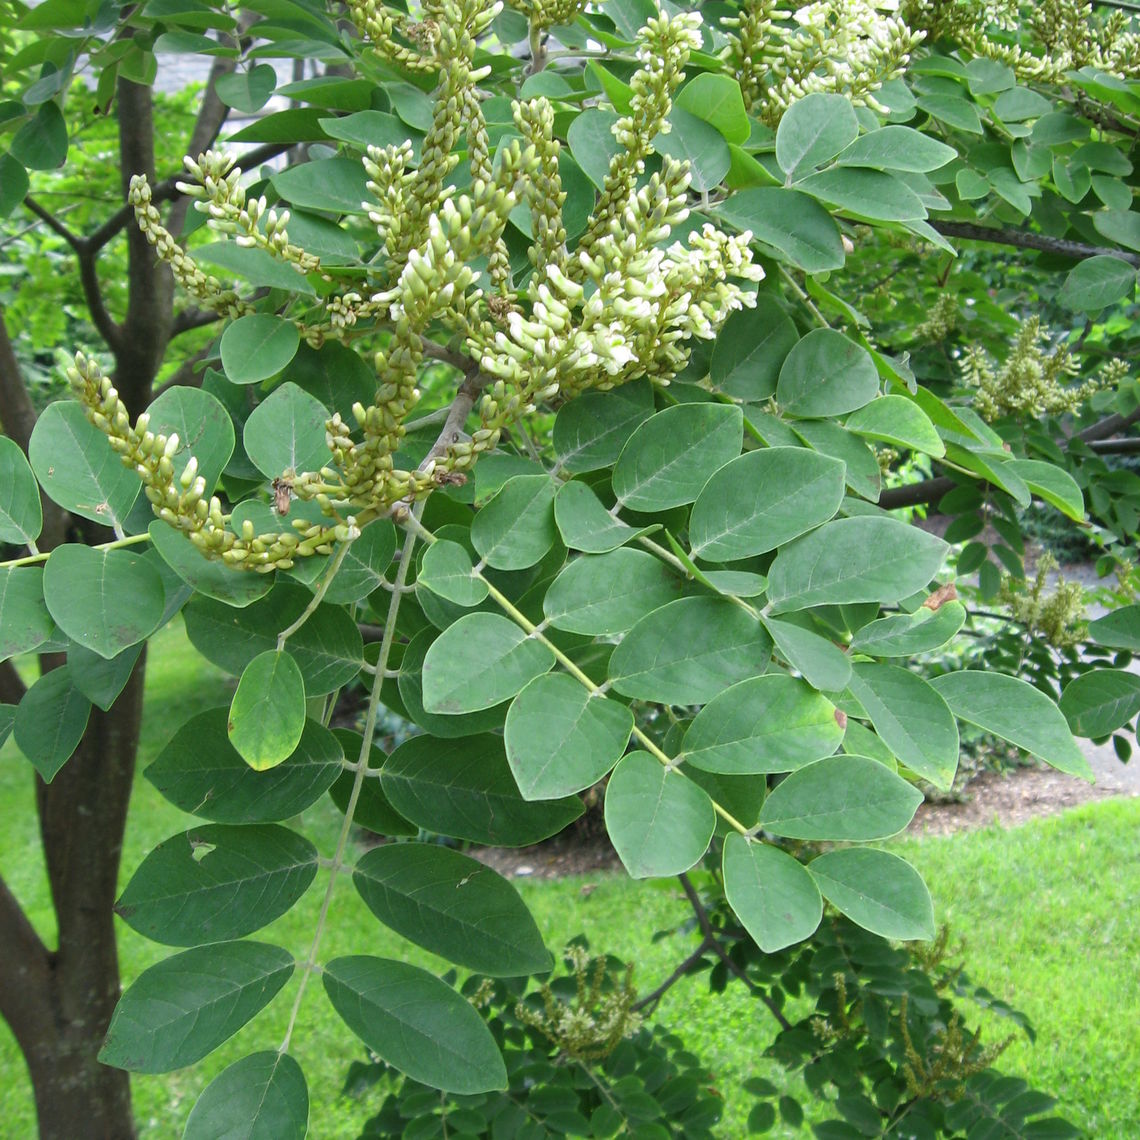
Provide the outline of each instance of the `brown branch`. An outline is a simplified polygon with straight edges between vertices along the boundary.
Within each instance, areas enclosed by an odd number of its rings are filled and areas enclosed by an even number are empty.
[[[1140,406],[1131,412],[1125,415],[1114,414],[1077,433],[1074,439],[1091,444],[1097,441],[1106,439],[1134,423],[1140,420]]]
[[[1091,449],[1099,453],[1130,454],[1140,452],[1140,440],[1125,439],[1112,441],[1112,446],[1105,447],[1101,443],[1140,420],[1140,407],[1125,415],[1113,414],[1086,428],[1067,440],[1058,441],[1068,451],[1074,442],[1080,441],[1089,445]],[[934,478],[882,491],[878,504],[884,511],[917,505],[934,503],[959,484],[949,477],[940,476]]]
[[[714,939],[706,934],[698,947],[680,963],[666,979],[652,991],[639,999],[631,1006],[632,1011],[637,1012],[647,1009],[653,1012],[664,995],[702,959],[708,951],[714,949]]]
[[[195,307],[178,311],[174,316],[170,334],[171,341],[184,333],[206,327],[221,320],[221,315],[215,311],[200,309]]]
[[[0,661],[0,704],[18,705],[26,691],[26,687],[16,670],[11,660]]]
[[[29,196],[25,201],[26,208],[71,246],[77,258],[81,285],[92,322],[98,332],[112,352],[117,352],[121,342],[122,331],[106,308],[98,278],[96,263],[98,250],[93,248],[88,239],[76,234]]]
[[[156,389],[154,393],[155,399],[171,388],[180,387],[189,387],[196,388],[201,387],[204,376],[204,371],[198,367],[209,355],[212,346],[207,346],[183,362],[168,380]]]
[[[705,939],[711,940],[711,948],[731,974],[743,982],[752,994],[760,999],[784,1030],[791,1029],[791,1024],[784,1016],[779,1007],[766,991],[755,983],[730,957],[713,930],[706,910],[687,873],[680,873],[678,878],[697,920],[700,929]]]
[[[144,235],[136,226],[127,228],[128,265],[127,272],[128,298],[120,345],[116,353],[115,385],[128,408],[135,414],[149,403],[150,387],[161,363],[169,337],[173,311],[173,279],[168,266],[160,261]],[[121,193],[127,199],[132,176],[144,173],[153,184],[155,163],[152,89],[120,77],[117,87]]]
[[[50,989],[51,955],[4,880],[0,877],[0,1017],[9,1025],[24,1055],[30,1055],[44,1039],[50,1039],[49,1029],[50,1005],[46,999]]]
[[[8,335],[3,308],[0,304],[0,427],[7,436],[15,441],[26,454],[30,437],[36,421],[36,413],[24,380],[23,373]]]
[[[972,223],[930,219],[930,224],[938,232],[944,236],[997,244],[1057,254],[1079,260],[1100,255],[1112,256],[1140,268],[1140,254],[1127,252],[1114,248],[1094,246],[1090,244],[1012,229],[1003,229]]]

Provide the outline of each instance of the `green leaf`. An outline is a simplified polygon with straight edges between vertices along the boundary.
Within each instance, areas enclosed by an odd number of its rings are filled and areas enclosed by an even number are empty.
[[[831,641],[810,629],[790,622],[780,621],[770,617],[763,617],[764,624],[774,642],[776,651],[815,688],[827,692],[839,692],[845,688],[851,676],[851,664],[846,654]]]
[[[796,446],[801,440],[815,451],[841,461],[845,466],[844,480],[848,488],[855,494],[872,502],[877,501],[881,493],[882,475],[875,452],[858,436],[832,420],[795,420]]]
[[[1129,210],[1106,210],[1093,213],[1092,218],[1095,229],[1108,240],[1133,251],[1140,251],[1140,214]],[[1070,200],[1079,201],[1083,196],[1081,189],[1087,190],[1091,180],[1086,169],[1081,168],[1075,174],[1070,172],[1070,178],[1075,182],[1078,175],[1083,179],[1071,195],[1066,195]],[[1054,176],[1056,181],[1058,170],[1055,159]],[[1057,188],[1065,192],[1059,184]]]
[[[286,367],[296,354],[300,341],[297,326],[283,318],[267,314],[251,314],[239,318],[227,326],[221,337],[220,348],[222,365],[228,379],[235,384],[255,384],[272,377]]]
[[[711,211],[719,218],[737,229],[750,232],[756,240],[773,250],[781,259],[811,275],[841,268],[846,260],[840,232],[830,213],[813,198],[796,190],[774,187],[757,187],[738,192]]]
[[[478,605],[488,596],[488,585],[474,570],[472,559],[466,548],[455,542],[440,540],[430,545],[424,553],[417,579],[418,583],[441,597],[458,605],[466,607]]]
[[[547,475],[521,475],[508,480],[477,513],[472,522],[470,534],[472,544],[485,562],[496,569],[511,570],[525,569],[539,562],[552,547],[557,537],[553,503],[558,484]]]
[[[555,658],[551,650],[539,640],[533,638],[508,618],[492,613],[473,613],[464,616],[447,628],[433,643],[425,656],[422,673],[424,707],[430,713],[463,713],[488,708],[514,696],[528,683],[553,667]]]
[[[202,1092],[187,1120],[183,1140],[220,1140],[224,1137],[240,1137],[244,1140],[303,1140],[307,1136],[309,1116],[309,1097],[303,1072],[297,1062],[287,1054],[272,1050],[250,1055],[228,1066]]]
[[[381,783],[393,806],[407,819],[430,831],[486,845],[519,847],[530,845],[558,832],[583,813],[583,804],[575,797],[529,804],[519,794],[506,757],[502,737],[485,735],[445,741],[427,736],[411,737],[394,750],[381,770]]]
[[[704,855],[715,829],[716,815],[711,801],[706,793],[677,770],[668,769],[647,753],[638,751],[623,757],[607,783],[604,812],[607,831],[626,869],[633,878],[660,877],[678,874],[692,868]]]
[[[1031,118],[1035,119],[1053,110],[1053,103],[1030,88],[1017,86],[1006,90],[999,94],[993,105],[992,112],[996,117],[1006,123],[1021,122]]]
[[[0,747],[4,744],[13,730],[14,722],[17,706],[5,704],[0,704]]]
[[[1134,603],[1117,609],[1091,622],[1089,626],[1089,639],[1104,647],[1140,651],[1140,604]]]
[[[1080,522],[1085,517],[1084,498],[1080,487],[1068,472],[1052,463],[1037,460],[1011,459],[1002,464],[1003,472],[1011,472],[1022,480],[1031,491],[1055,507],[1070,518]]]
[[[42,511],[37,484],[28,462],[19,446],[7,436],[0,436],[0,542],[24,546],[38,538],[42,528]]]
[[[803,418],[827,418],[855,410],[872,401],[879,392],[879,376],[873,360],[865,348],[833,329],[815,329],[802,338],[790,351],[781,368],[775,396],[784,413]]]
[[[160,520],[156,520],[147,528],[153,547],[179,578],[198,593],[237,608],[248,605],[267,594],[274,584],[272,574],[253,573],[235,568],[220,560],[208,558],[198,550],[184,533]]]
[[[29,441],[29,461],[38,481],[47,496],[68,511],[101,525],[122,527],[142,487],[137,475],[125,467],[102,433],[87,420],[82,407],[74,401],[57,401],[46,408],[38,418]]]
[[[30,184],[27,172],[23,165],[9,154],[0,154],[0,219],[7,219],[21,202],[22,203],[28,192]]]
[[[270,182],[279,195],[296,207],[338,214],[366,214],[365,200],[369,198],[366,172],[357,160],[338,157],[313,161],[292,166],[272,176]]]
[[[856,139],[859,128],[852,102],[845,96],[817,92],[805,96],[793,102],[781,119],[776,135],[775,153],[778,164],[790,181],[831,160]]]
[[[1069,272],[1057,297],[1058,302],[1068,309],[1093,314],[1131,294],[1136,284],[1137,270],[1120,258],[1109,255],[1099,255],[1083,260]]]
[[[799,338],[799,334],[792,320],[772,298],[762,296],[757,298],[755,308],[744,308],[732,314],[721,328],[716,340],[710,364],[710,378],[713,385],[725,394],[747,401],[763,401],[774,395],[780,367]]]
[[[842,166],[865,166],[873,169],[925,173],[939,169],[958,156],[954,148],[910,127],[898,125],[889,125],[871,131],[855,140],[838,155],[836,162]]]
[[[92,704],[73,684],[68,666],[64,665],[41,675],[24,694],[16,711],[13,726],[14,742],[35,768],[45,783],[50,783],[78,746],[86,728]]]
[[[822,914],[822,901],[819,890],[807,869],[794,858],[776,847],[733,833],[725,839],[723,854],[723,874],[726,899],[741,922],[763,952],[770,954],[808,938],[818,927]]]
[[[1076,744],[1064,716],[1050,698],[1024,680],[998,673],[965,670],[936,677],[931,683],[946,701],[955,716],[999,737],[1015,745],[1060,771],[1093,781],[1093,774],[1088,762]]]
[[[647,382],[636,381],[606,392],[587,392],[564,405],[556,416],[553,429],[553,443],[564,470],[574,473],[583,473],[608,467],[615,462],[633,431],[653,414],[654,400],[652,388]]]
[[[1127,724],[1140,710],[1140,677],[1130,672],[1112,668],[1093,669],[1074,678],[1066,687],[1062,694],[1059,706],[1074,735],[1092,738],[1104,737]]]
[[[20,654],[32,652],[51,638],[55,627],[43,598],[43,568],[39,566],[0,567],[0,661]]]
[[[703,770],[732,774],[751,774],[788,772],[834,753],[844,737],[833,704],[803,681],[779,672],[742,681],[714,697],[695,717],[684,735],[680,759]]]
[[[868,219],[883,221],[909,221],[925,219],[927,210],[918,194],[902,179],[891,173],[854,167],[836,167],[811,175],[798,183],[798,188],[816,198]]]
[[[610,657],[609,675],[615,689],[626,696],[669,704],[688,705],[707,702],[728,686],[764,672],[770,660],[772,642],[760,622],[740,606],[720,597],[681,598],[648,614],[632,628]]]
[[[351,1030],[378,1056],[413,1080],[448,1092],[471,1094],[507,1088],[507,1074],[499,1051],[487,1026],[473,1006],[433,974],[405,963],[367,956],[350,956],[331,960],[323,969],[322,980],[331,1003]]]
[[[329,414],[323,404],[291,382],[287,382],[279,387],[249,415],[243,434],[244,447],[251,461],[268,478],[278,477],[287,472],[299,473],[310,470],[318,470],[331,459],[326,442],[325,427]]]
[[[230,707],[228,729],[230,743],[252,769],[261,772],[276,767],[289,757],[298,746],[305,723],[305,692],[303,679],[296,663],[287,651],[270,650],[259,654],[244,668]]]
[[[742,144],[748,140],[751,129],[739,83],[730,76],[704,72],[689,81],[675,96],[673,105],[687,111],[711,124],[730,143]]]
[[[276,70],[269,64],[259,64],[246,71],[236,71],[219,76],[215,82],[215,90],[218,96],[226,105],[246,114],[253,114],[263,107],[275,90],[277,83]]]
[[[69,143],[67,126],[59,105],[52,100],[41,104],[34,116],[22,125],[12,138],[9,147],[11,157],[30,170],[43,171],[52,170],[62,166],[67,156]]]
[[[397,541],[395,526],[388,519],[377,519],[363,527],[358,538],[351,543],[340,567],[325,593],[325,601],[334,604],[344,604],[360,600],[375,591],[385,579],[384,575],[394,556]]]
[[[232,747],[227,729],[229,711],[223,707],[196,714],[180,727],[145,772],[145,776],[164,797],[178,808],[220,823],[259,823],[289,820],[317,801],[342,773],[344,754],[336,736],[317,722],[307,719],[297,749],[282,763],[267,772],[255,772]]]
[[[984,132],[976,105],[957,95],[941,94],[919,96],[916,101],[918,108],[932,117],[956,129],[981,136]]]
[[[455,964],[492,977],[513,977],[550,971],[554,962],[526,905],[509,882],[488,867],[467,856],[434,844],[411,843],[376,847],[359,858],[353,873],[353,883],[373,914],[401,936]]]
[[[366,778],[357,798],[352,819],[357,826],[383,836],[417,836],[420,829],[400,815],[389,801],[378,777],[387,756],[374,742],[368,760],[371,778]],[[342,813],[346,815],[355,779],[355,773],[345,769],[330,789],[330,797]],[[355,763],[361,759],[363,739],[359,733],[346,729],[336,729],[333,734],[338,744],[343,747],[345,756]]]
[[[567,145],[578,164],[598,189],[603,189],[612,158],[622,149],[611,129],[620,116],[612,110],[594,107],[586,109],[576,116],[567,131]]]
[[[592,489],[584,482],[573,480],[562,485],[557,494],[554,503],[555,521],[564,543],[571,549],[598,554],[612,551],[639,536],[648,533],[653,527],[638,528],[627,526],[608,512]]]
[[[831,521],[780,549],[769,571],[769,599],[773,612],[779,613],[816,605],[870,601],[893,602],[926,588],[943,563],[949,547],[941,540],[895,519],[875,516],[860,516]]]
[[[191,455],[197,460],[197,473],[204,479],[207,497],[214,489],[234,451],[235,437],[233,423],[224,405],[214,396],[198,388],[174,387],[161,394],[147,409],[149,431],[169,437],[176,432],[179,438],[179,446],[170,457],[176,478],[181,476]]]
[[[410,128],[394,115],[366,108],[344,116],[320,118],[318,123],[328,136],[351,144],[363,151],[370,146],[381,148],[394,145],[398,146],[406,141],[412,142],[414,162],[420,161],[423,136]]]
[[[850,415],[846,422],[847,429],[858,434],[937,457],[945,455],[945,447],[932,422],[917,404],[903,396],[885,395],[875,399]]]
[[[791,773],[767,796],[759,822],[768,833],[800,840],[859,841],[883,839],[896,834],[907,827],[923,799],[922,793],[905,780],[874,759],[856,755],[841,754],[816,761]]]
[[[556,799],[589,788],[609,772],[625,751],[633,726],[633,715],[625,705],[590,693],[581,683],[566,674],[554,673],[536,678],[514,698],[506,719],[504,737],[507,759],[522,796],[528,800]]]
[[[739,407],[714,403],[693,403],[674,406],[656,414],[636,429],[624,447],[613,471],[613,490],[620,502],[634,510],[657,511],[692,502],[714,471],[740,454],[743,441],[743,417]]]
[[[126,550],[101,550],[78,543],[62,545],[53,550],[44,569],[43,584],[45,603],[56,623],[73,641],[108,659],[146,638],[158,625],[164,613],[165,597],[161,577],[152,564],[142,556]]]
[[[955,601],[942,604],[936,612],[922,605],[914,614],[893,615],[872,622],[857,631],[851,643],[852,650],[876,657],[913,657],[940,648],[952,639],[964,625],[967,616],[965,606]]]
[[[959,759],[959,735],[951,710],[935,688],[916,674],[894,665],[861,663],[854,665],[849,689],[864,708],[876,732],[898,760],[918,775],[944,790],[952,786]]]
[[[113,908],[131,927],[148,938],[167,945],[192,946],[242,937],[256,931],[288,911],[307,889],[317,873],[318,857],[316,849],[306,838],[275,824],[237,825],[203,824],[167,839],[147,855]]]
[[[309,591],[285,581],[276,585],[267,596],[240,610],[206,598],[193,597],[183,611],[188,637],[203,656],[237,677],[259,653],[276,648],[277,634],[295,622],[313,598]],[[288,650],[300,668],[308,697],[321,696],[341,688],[358,674],[363,660],[363,641],[353,618],[341,607],[321,604],[288,640]]]
[[[189,950],[172,956],[143,971],[118,1001],[99,1059],[103,1064],[133,1072],[164,1073],[188,1066],[205,1057],[235,1033],[269,1003],[291,977],[295,961],[285,949],[257,942],[225,942]]]
[[[928,889],[917,871],[901,858],[886,852],[864,848],[850,848],[826,853],[811,862],[808,868],[824,897],[856,924],[882,937],[897,940],[932,939],[935,933],[933,909]]]
[[[844,496],[844,463],[801,448],[775,447],[750,451],[728,462],[711,476],[699,494],[691,514],[689,533],[693,556],[715,561],[732,561],[767,552],[834,517]]]
[[[105,659],[94,652],[79,645],[71,645],[68,651],[68,665],[73,683],[77,689],[93,703],[104,711],[108,710],[126,685],[142,650],[142,644],[136,644],[111,659]]]
[[[679,162],[688,163],[692,189],[699,193],[707,192],[718,186],[727,174],[731,165],[731,158],[727,142],[717,129],[705,120],[674,104],[667,118],[671,130],[657,135],[653,141],[654,150],[659,154],[668,156]]]
[[[659,607],[677,599],[684,591],[684,583],[653,555],[637,550],[620,548],[604,554],[583,556],[571,560],[550,586],[543,600],[544,615],[553,627],[571,632],[610,637],[628,631],[642,618]]]

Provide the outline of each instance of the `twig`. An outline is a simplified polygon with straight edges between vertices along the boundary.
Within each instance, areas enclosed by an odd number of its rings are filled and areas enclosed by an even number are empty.
[[[786,1019],[778,1006],[765,990],[754,983],[747,975],[730,957],[720,942],[712,928],[707,912],[687,874],[682,872],[678,877],[704,937],[711,940],[711,948],[733,976],[743,982],[753,995],[759,998],[784,1030],[791,1029],[791,1023]]]
[[[704,957],[709,950],[714,949],[714,940],[710,935],[706,934],[697,948],[681,962],[665,980],[651,992],[634,1003],[631,1008],[635,1013],[648,1008],[652,1012],[668,990],[690,971],[693,966]]]
[[[1018,230],[998,228],[966,222],[944,221],[931,219],[930,224],[936,231],[945,236],[1054,253],[1080,260],[1095,256],[1105,255],[1115,257],[1131,265],[1140,267],[1140,254],[1132,253],[1109,247],[1100,247],[1085,243]]]

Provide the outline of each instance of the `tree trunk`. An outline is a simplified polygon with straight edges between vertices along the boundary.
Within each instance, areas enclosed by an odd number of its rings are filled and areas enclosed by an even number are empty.
[[[0,924],[9,927],[0,937],[4,961],[0,961],[0,1012],[11,1026],[27,1062],[33,1087],[41,1140],[132,1140],[135,1135],[128,1073],[101,1065],[96,1058],[121,989],[112,906],[116,895],[123,836],[139,738],[145,656],[145,649],[124,691],[109,712],[94,710],[80,747],[49,786],[37,777],[37,800],[48,875],[59,931],[56,951],[47,951],[25,919],[11,916],[15,903],[5,891],[0,899]]]

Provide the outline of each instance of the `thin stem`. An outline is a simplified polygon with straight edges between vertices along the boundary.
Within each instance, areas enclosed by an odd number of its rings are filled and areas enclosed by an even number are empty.
[[[316,966],[319,949],[339,871],[343,866],[354,813],[365,779],[378,717],[381,689],[395,637],[396,621],[403,594],[401,589],[395,589],[391,595],[376,672],[372,686],[357,768],[331,865],[329,880],[322,903],[310,951],[305,961],[286,1032],[278,1052],[284,1053],[288,1050],[308,980]],[[397,587],[403,587],[412,563],[415,544],[414,534],[409,532],[405,537],[396,576]],[[414,505],[410,517],[418,530],[423,502]]]
[[[354,539],[350,539],[342,543],[326,568],[319,585],[308,605],[291,625],[279,633],[277,640],[277,652],[282,651],[288,638],[299,630],[312,615],[323,599],[332,581],[343,562]]]
[[[821,327],[829,328],[830,324],[823,316],[813,301],[784,266],[780,266],[780,273],[782,278],[795,294],[797,298],[813,315]]]
[[[117,549],[130,546],[149,541],[149,534],[145,533],[127,536],[95,546],[91,549],[104,551]],[[12,568],[44,562],[49,558],[50,552],[38,552],[25,557],[0,563],[0,569]]]
[[[647,1008],[653,1012],[663,996],[675,984],[710,950],[714,949],[714,939],[706,934],[698,947],[682,961],[664,981],[652,991],[633,1004],[631,1008],[635,1013]]]

